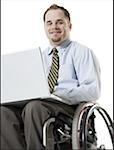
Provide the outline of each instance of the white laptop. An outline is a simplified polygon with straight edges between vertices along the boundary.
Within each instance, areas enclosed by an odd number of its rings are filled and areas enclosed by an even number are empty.
[[[60,101],[64,101],[62,99],[56,96],[50,94],[48,85],[44,69],[42,56],[40,48],[36,49],[24,51],[8,54],[2,55],[1,58],[1,103],[4,104],[11,103],[15,103],[33,99],[47,99],[52,98]]]

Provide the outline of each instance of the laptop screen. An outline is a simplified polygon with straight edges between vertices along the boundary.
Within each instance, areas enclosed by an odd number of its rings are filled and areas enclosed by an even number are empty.
[[[43,64],[41,53],[40,49],[38,48],[39,49],[35,49],[24,51],[3,55],[1,57],[1,103],[7,103],[12,102],[21,101],[29,99],[42,98],[48,97],[50,95],[48,85],[45,74]]]

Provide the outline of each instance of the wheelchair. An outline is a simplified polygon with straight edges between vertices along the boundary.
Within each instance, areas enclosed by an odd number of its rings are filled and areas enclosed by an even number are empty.
[[[111,145],[113,148],[113,139],[114,141],[113,132],[113,123],[109,115],[106,111],[106,110],[101,107],[98,103],[94,102],[82,102],[84,103],[80,103],[80,104],[76,109],[73,117],[70,117],[63,114],[59,114],[57,115],[59,116],[50,118],[44,123],[43,130],[43,144],[46,150],[91,150],[96,149],[94,150],[99,150],[112,149],[105,146],[106,142],[99,145],[98,144],[97,142],[98,138],[97,133],[95,127],[95,120],[97,117],[95,113],[98,113],[103,120],[105,124],[108,131],[110,140],[111,141]]]

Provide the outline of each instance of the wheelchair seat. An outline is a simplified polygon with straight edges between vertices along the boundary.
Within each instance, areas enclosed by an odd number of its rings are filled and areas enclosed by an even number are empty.
[[[66,115],[61,113],[56,117],[50,118],[44,123],[43,130],[43,144],[47,150],[72,150],[81,149],[83,150],[94,149],[98,150],[105,149],[105,147],[103,144],[98,147],[97,146],[97,135],[95,129],[94,122],[96,117],[94,113],[95,110],[99,111],[98,112],[103,118],[105,122],[109,132],[112,142],[113,144],[113,125],[110,117],[106,111],[97,103],[93,102],[83,102],[77,107],[75,111],[74,116],[70,117]]]

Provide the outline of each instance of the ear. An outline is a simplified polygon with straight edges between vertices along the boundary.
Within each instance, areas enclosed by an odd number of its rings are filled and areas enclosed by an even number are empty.
[[[69,23],[69,28],[72,29],[72,25],[73,24]]]

